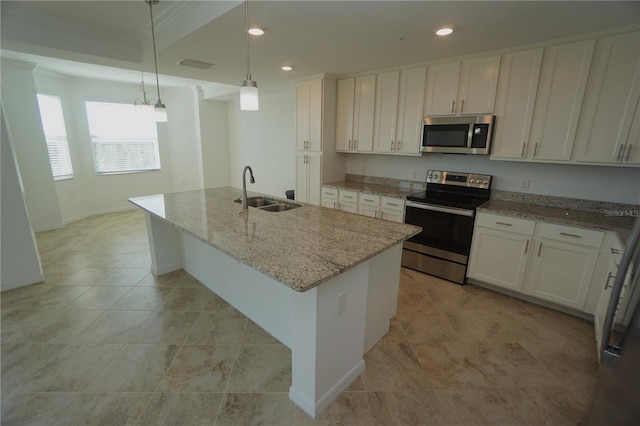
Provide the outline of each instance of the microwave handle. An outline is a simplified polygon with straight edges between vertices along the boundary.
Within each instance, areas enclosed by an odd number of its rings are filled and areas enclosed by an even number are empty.
[[[461,216],[474,217],[474,211],[472,210],[462,209],[458,208],[437,206],[424,204],[407,201],[405,205],[407,207],[411,207],[426,210],[448,213]]]

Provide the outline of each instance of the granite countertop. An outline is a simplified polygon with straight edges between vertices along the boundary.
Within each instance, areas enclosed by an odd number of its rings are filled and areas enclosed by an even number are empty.
[[[410,188],[402,188],[398,187],[375,184],[352,181],[337,181],[339,182],[325,183],[322,186],[340,189],[354,190],[365,193],[376,195],[400,198],[406,198],[406,196],[419,192],[421,190]]]
[[[129,201],[237,260],[299,292],[307,291],[415,235],[420,232],[420,228],[412,225],[401,224],[297,202],[302,207],[280,212],[270,212],[250,207],[247,214],[243,213],[241,204],[233,201],[242,196],[242,190],[229,187],[214,188],[133,198]],[[266,195],[248,191],[249,196]]]
[[[608,231],[612,231],[616,233],[623,247],[625,246],[636,219],[632,215],[638,211],[628,211],[592,212],[562,208],[491,199],[477,208],[478,212],[483,212],[513,216],[525,219],[537,220],[564,225]]]

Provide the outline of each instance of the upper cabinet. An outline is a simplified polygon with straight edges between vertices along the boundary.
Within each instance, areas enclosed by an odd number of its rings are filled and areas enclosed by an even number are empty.
[[[602,163],[627,165],[640,164],[640,32],[629,33],[605,37],[599,40],[593,72],[587,90],[582,114],[578,128],[574,159],[579,162]]]
[[[389,153],[409,155],[420,155],[420,142],[426,73],[426,67],[416,68],[379,74],[377,79],[374,137],[374,151],[381,153]]]
[[[426,102],[423,115],[430,116],[472,114],[492,114],[494,111],[500,63],[500,56],[489,57],[428,66]]]
[[[296,149],[301,150],[319,152],[322,150],[322,135],[323,87],[323,79],[315,79],[301,82],[296,85]]]
[[[336,151],[344,151],[369,152],[373,150],[373,135],[376,80],[375,74],[353,78],[338,80],[336,131]]]
[[[547,47],[542,55],[542,49],[537,49],[505,55],[500,79],[496,109],[497,123],[492,158],[499,158],[566,161],[570,159],[593,52],[595,41],[589,40],[579,42]]]

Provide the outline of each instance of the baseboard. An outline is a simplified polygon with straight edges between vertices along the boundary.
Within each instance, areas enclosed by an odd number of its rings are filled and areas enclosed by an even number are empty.
[[[12,281],[8,282],[0,282],[0,290],[2,292],[30,285],[43,282],[44,280],[44,274],[39,274],[30,277]]]
[[[289,394],[289,398],[299,407],[314,419],[322,412],[344,391],[365,371],[365,363],[362,359],[359,363],[340,380],[323,396],[315,403],[300,393],[292,386],[290,387]]]
[[[183,269],[183,264],[181,263],[175,263],[177,264],[163,265],[162,267],[158,268],[156,265],[152,264],[151,267],[151,271],[155,276],[159,276]]]

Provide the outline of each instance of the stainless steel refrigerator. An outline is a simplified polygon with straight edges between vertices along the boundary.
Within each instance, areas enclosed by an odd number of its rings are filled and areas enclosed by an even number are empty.
[[[609,426],[640,425],[640,270],[640,217],[638,217],[623,253],[613,286],[606,313],[599,337],[600,362],[597,385],[591,402],[587,408],[579,426],[605,425]],[[619,306],[625,306],[624,312],[620,312]]]

